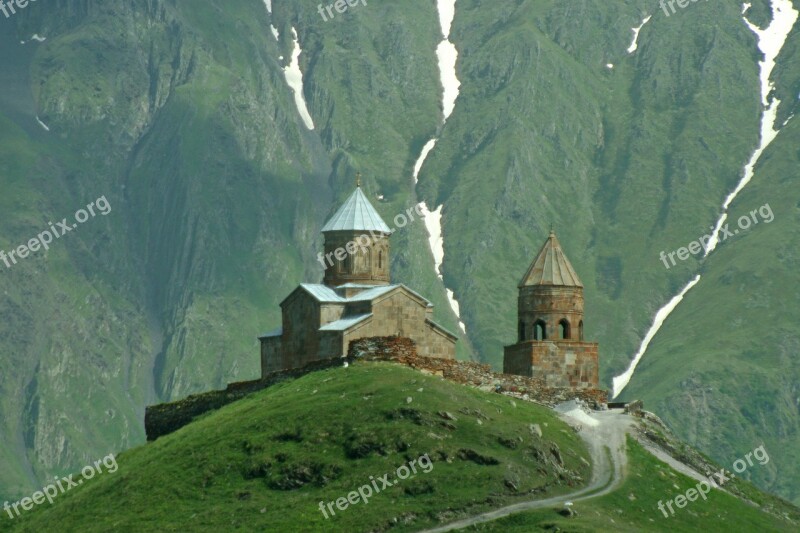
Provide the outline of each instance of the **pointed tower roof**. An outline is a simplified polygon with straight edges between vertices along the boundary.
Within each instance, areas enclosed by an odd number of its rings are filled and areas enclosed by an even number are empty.
[[[359,184],[356,190],[327,222],[322,229],[322,233],[333,231],[370,231],[368,230],[379,231],[388,234],[392,232],[363,193]]]
[[[549,236],[545,242],[520,283],[518,287],[538,285],[550,285],[584,287],[563,251],[554,231],[552,229]]]

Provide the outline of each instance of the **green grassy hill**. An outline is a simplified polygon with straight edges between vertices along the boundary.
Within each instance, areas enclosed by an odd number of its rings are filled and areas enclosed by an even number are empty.
[[[0,520],[0,531],[41,531],[55,527],[69,531],[413,531],[514,503],[572,492],[585,485],[591,474],[590,455],[578,435],[547,408],[459,385],[403,367],[386,363],[359,363],[352,366],[321,371],[271,387],[210,414],[168,436],[119,455],[117,472],[106,472],[57,498],[52,506],[46,503],[12,521],[5,515]],[[638,496],[630,515],[657,518],[656,500],[671,496],[685,480],[633,445],[633,467],[624,489],[595,503],[579,504],[586,514],[576,524],[606,524],[629,491]],[[387,473],[397,483],[326,519],[318,503],[336,501]],[[781,523],[739,501],[721,496],[706,503],[731,520],[761,521],[769,528]],[[656,520],[656,524],[684,524],[722,531],[713,514],[686,513],[668,521]],[[397,468],[417,459],[417,473],[398,480]],[[537,516],[553,522],[555,513],[550,511]],[[539,424],[541,438],[530,425]],[[514,525],[528,517],[510,519]]]
[[[623,533],[638,533],[644,531],[664,531],[686,533],[705,532],[787,532],[796,530],[796,524],[769,515],[729,494],[714,490],[709,493],[706,500],[697,497],[696,501],[688,503],[683,509],[673,508],[676,512],[666,517],[657,507],[658,502],[669,500],[697,486],[697,481],[674,471],[656,459],[633,439],[628,438],[629,453],[628,476],[621,488],[613,493],[596,499],[577,503],[572,507],[578,516],[566,518],[550,510],[533,511],[475,526],[465,531],[488,531],[508,533],[521,533],[533,531],[567,531],[575,533],[587,533],[599,531],[613,531]],[[770,503],[773,499],[750,486],[745,489],[747,498],[760,504]],[[794,520],[800,516],[795,512]],[[782,502],[779,507],[787,508]]]
[[[661,330],[631,384],[628,397],[640,397],[685,439],[721,462],[751,448],[755,439],[766,442],[775,462],[754,474],[758,485],[800,503],[799,322],[797,204],[800,23],[793,28],[773,71],[779,126],[792,116],[759,162],[753,180],[730,208],[733,219],[770,201],[776,220],[722,244],[706,262],[694,257],[666,271],[658,252],[673,250],[705,234],[758,142],[760,113],[757,39],[742,19],[741,1],[697,2],[668,18],[652,0],[458,0],[451,38],[459,53],[456,69],[462,87],[453,113],[441,131],[441,87],[435,52],[442,34],[433,0],[373,0],[326,23],[317,13],[318,0],[276,1],[270,15],[263,0],[152,0],[145,2],[61,0],[50,7],[34,2],[0,24],[0,249],[9,251],[103,194],[114,209],[0,275],[0,499],[18,499],[54,475],[73,471],[96,457],[141,445],[144,406],[258,377],[258,334],[279,325],[279,303],[299,282],[319,280],[320,226],[353,187],[355,171],[363,172],[365,190],[387,222],[420,200],[443,208],[444,283],[436,275],[424,225],[417,220],[392,236],[392,277],[433,300],[437,320],[453,331],[458,327],[445,298],[445,285],[455,293],[468,334],[459,343],[459,357],[474,357],[500,368],[503,347],[516,333],[516,285],[553,223],[568,255],[585,285],[587,339],[600,341],[602,383],[624,370],[660,307],[699,271],[705,276]],[[299,38],[306,101],[317,128],[310,132],[302,123],[283,71],[291,56],[293,27]],[[423,145],[435,134],[439,140],[414,185],[411,172]],[[762,27],[770,22],[769,0],[754,0],[747,16]],[[634,32],[648,14],[634,54],[626,52]]]

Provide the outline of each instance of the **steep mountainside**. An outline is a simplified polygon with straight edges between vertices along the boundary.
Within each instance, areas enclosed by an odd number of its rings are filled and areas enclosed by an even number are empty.
[[[387,222],[422,199],[433,209],[443,203],[444,283],[437,278],[425,228],[419,219],[394,234],[392,276],[433,300],[440,323],[457,330],[444,287],[454,290],[466,328],[459,355],[501,365],[502,346],[515,340],[516,285],[552,224],[586,289],[586,338],[600,342],[603,382],[607,387],[627,366],[650,326],[655,312],[701,271],[703,278],[658,332],[625,392],[666,418],[678,433],[722,463],[764,441],[774,453],[770,468],[753,473],[758,484],[800,502],[797,456],[800,415],[796,273],[798,126],[794,120],[800,89],[800,23],[790,33],[772,71],[780,132],[759,161],[753,179],[730,206],[729,221],[769,203],[776,216],[721,244],[705,261],[697,255],[666,270],[658,253],[674,251],[708,232],[759,142],[760,98],[758,39],[744,21],[741,2],[698,2],[667,16],[654,2],[637,0],[458,0],[450,39],[458,50],[457,75],[461,85],[454,111],[443,127],[442,88],[434,50],[442,38],[436,4],[430,0],[372,0],[325,21],[313,1],[57,0],[32,4],[0,21],[0,182],[0,250],[9,251],[103,195],[112,208],[10,268],[0,267],[0,497],[14,499],[40,486],[45,477],[74,470],[108,453],[143,443],[143,406],[258,375],[256,335],[278,324],[278,304],[299,281],[318,281],[321,222],[352,189],[357,170],[364,174],[365,189]],[[304,99],[314,128],[306,127],[284,72],[296,55],[296,34]],[[762,29],[771,21],[770,0],[755,0],[745,16]],[[414,183],[413,168],[426,141],[439,138]],[[636,27],[639,47],[629,52]]]

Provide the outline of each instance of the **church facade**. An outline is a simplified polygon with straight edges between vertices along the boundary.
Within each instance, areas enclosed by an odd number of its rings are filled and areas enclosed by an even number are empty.
[[[598,344],[584,341],[584,308],[583,285],[564,253],[555,234],[552,230],[549,236],[518,286],[518,322],[517,343],[504,348],[504,373],[542,378],[549,387],[598,388],[599,378]]]
[[[392,284],[390,278],[390,230],[358,186],[355,191],[323,227],[325,268],[323,284],[302,283],[281,302],[282,327],[260,336],[262,376],[275,371],[300,367],[313,361],[346,355],[350,342],[359,338],[385,336],[403,336],[416,342],[418,355],[454,359],[457,336],[432,320],[433,305],[424,297],[402,284]]]

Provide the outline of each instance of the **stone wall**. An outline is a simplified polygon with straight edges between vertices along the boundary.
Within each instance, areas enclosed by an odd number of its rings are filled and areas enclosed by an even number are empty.
[[[548,387],[595,388],[599,385],[599,367],[598,344],[594,343],[567,341],[526,341],[505,348],[504,359],[504,372],[531,377],[541,378]]]
[[[538,285],[534,286],[527,286],[520,288],[518,300],[518,321],[524,324],[525,338],[519,340],[533,340],[536,321],[541,319],[546,325],[546,340],[559,340],[559,323],[562,319],[566,319],[570,326],[569,340],[581,341],[584,304],[583,289],[579,287],[547,286]]]
[[[438,327],[429,320],[425,322],[425,348],[422,354],[432,357],[448,359],[455,359],[455,343],[457,339],[453,337]]]
[[[147,407],[145,415],[145,430],[149,441],[176,431],[199,416],[284,380],[297,378],[308,373],[359,361],[384,361],[397,363],[458,383],[512,396],[550,406],[573,399],[581,399],[591,406],[598,407],[607,402],[607,392],[596,388],[575,389],[564,387],[548,387],[542,379],[524,376],[494,373],[489,365],[452,359],[418,356],[416,343],[411,338],[395,337],[360,338],[350,343],[347,357],[338,357],[310,362],[300,368],[269,373],[259,380],[229,384],[226,389],[191,396],[179,401]]]
[[[387,297],[377,300],[372,306],[371,310],[373,317],[360,326],[348,332],[344,339],[345,347],[359,339],[377,337],[384,335],[388,332],[397,332],[398,336],[408,338],[414,341],[418,352],[426,356],[439,357],[455,359],[455,338],[449,338],[443,333],[436,331],[427,321],[428,314],[426,302],[411,295],[404,289],[396,290]]]
[[[261,363],[262,377],[281,368],[282,361],[281,356],[281,336],[261,338]]]
[[[301,368],[273,372],[259,380],[233,383],[223,390],[219,390],[193,395],[178,401],[146,407],[145,416],[145,428],[148,442],[160,437],[172,433],[191,422],[197,417],[203,414],[220,408],[253,393],[285,380],[297,378],[311,372],[343,365],[344,358],[339,357],[333,359],[321,360],[310,363]]]
[[[511,394],[521,398],[552,406],[571,399],[580,399],[595,407],[607,403],[607,391],[592,387],[579,388],[556,386],[550,386],[541,378],[527,376],[495,373],[489,365],[452,359],[431,358],[417,355],[415,343],[410,339],[398,337],[375,337],[361,339],[351,342],[347,357],[353,360],[388,361],[399,363],[458,383],[475,386],[488,391]]]
[[[385,285],[389,283],[390,243],[388,235],[378,232],[368,232],[360,231],[333,231],[325,233],[324,252],[326,267],[323,282],[329,286],[337,286],[351,282],[366,284]],[[330,254],[341,248],[340,254],[341,260]],[[365,249],[361,248],[357,243],[365,243]]]

